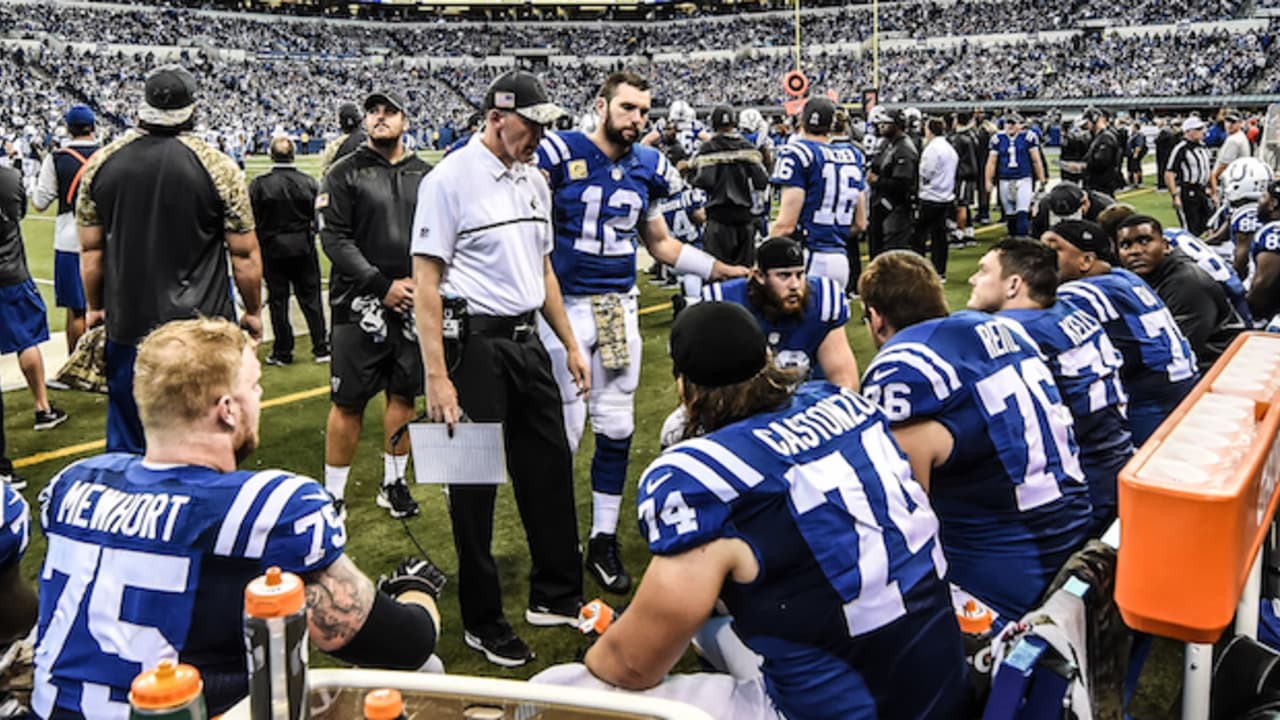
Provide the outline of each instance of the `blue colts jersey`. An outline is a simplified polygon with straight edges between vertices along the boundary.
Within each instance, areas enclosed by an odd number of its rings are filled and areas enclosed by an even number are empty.
[[[1217,283],[1222,287],[1229,301],[1248,327],[1253,327],[1253,319],[1246,300],[1246,290],[1233,266],[1221,255],[1202,240],[1183,228],[1166,228],[1163,233],[1172,248],[1179,250],[1190,258]],[[1233,247],[1233,243],[1228,244]]]
[[[6,482],[0,481],[0,570],[6,570],[21,560],[29,541],[29,509],[23,497]]]
[[[849,239],[857,205],[866,186],[864,171],[865,164],[862,152],[851,146],[834,146],[811,140],[796,138],[778,148],[771,183],[785,187],[797,187],[804,190],[805,198],[797,226],[802,233],[805,247],[814,252],[844,252]]]
[[[818,348],[832,330],[842,327],[847,323],[850,315],[848,300],[842,289],[830,278],[808,277],[807,282],[807,300],[799,313],[771,319],[748,298],[748,278],[740,278],[712,284],[703,288],[702,299],[735,303],[749,309],[766,335],[776,365],[783,368],[797,368],[809,373],[813,379],[825,379],[817,357]]]
[[[1019,323],[1039,348],[1046,360],[1063,398],[1073,417],[1081,467],[1088,487],[1095,520],[1095,531],[1103,530],[1116,514],[1116,476],[1135,451],[1125,412],[1128,399],[1120,379],[1123,360],[1098,321],[1094,317],[1062,302],[1045,309],[1013,309],[1001,311],[1000,316],[1009,318]]]
[[[880,411],[858,394],[824,383],[802,385],[786,408],[749,418],[670,447],[644,471],[639,485],[638,506],[641,533],[655,555],[677,555],[722,538],[737,538],[751,546],[760,565],[756,581],[744,585],[726,579],[720,596],[733,615],[735,633],[765,660],[761,668],[769,696],[787,718],[961,717],[967,691],[960,638],[943,578],[946,568],[937,537],[938,521]],[[913,682],[903,682],[900,671],[910,666]]]
[[[552,263],[563,292],[567,295],[587,295],[628,292],[634,287],[636,278],[636,251],[639,224],[649,217],[651,204],[677,192],[681,183],[677,174],[660,151],[637,143],[616,162],[612,161],[581,131],[549,132],[538,147],[538,165],[549,174],[549,185],[553,195],[555,239]]]
[[[770,192],[769,188],[765,187],[752,192],[752,207],[751,211],[753,215],[763,216],[766,221],[771,208]],[[762,132],[743,133],[744,138],[763,153],[774,153],[774,140],[766,133]]]
[[[40,603],[33,709],[43,718],[56,708],[95,717],[124,717],[128,712],[127,693],[134,676],[163,658],[176,657],[201,669],[211,712],[221,712],[247,692],[242,625],[244,586],[272,565],[299,574],[323,568],[340,558],[347,534],[324,489],[316,481],[279,470],[221,472],[194,466],[147,467],[137,455],[109,454],[78,462],[58,474],[42,494],[42,523],[49,545],[39,582]]]
[[[663,200],[656,205],[662,214],[672,236],[684,243],[694,245],[700,245],[703,232],[703,225],[694,222],[693,215],[705,206],[706,197],[703,189],[687,188]]]
[[[1152,405],[1171,410],[1189,391],[1198,377],[1195,354],[1164,303],[1142,279],[1127,270],[1114,267],[1110,273],[1087,277],[1059,285],[1058,298],[1092,316],[1101,323],[1116,348],[1124,358],[1121,377],[1133,405]]]
[[[1029,130],[1024,130],[1015,136],[1011,136],[1003,132],[996,133],[990,140],[990,152],[996,154],[997,179],[1017,179],[1034,177],[1034,168],[1031,154],[1038,151],[1039,141],[1036,135]]]
[[[1061,565],[1087,538],[1091,507],[1079,462],[1070,411],[1064,406],[1052,374],[1024,329],[1011,319],[964,310],[947,317],[921,322],[899,331],[883,346],[863,376],[863,394],[879,404],[893,422],[931,419],[944,425],[954,441],[951,457],[933,470],[929,496],[942,524],[941,536],[951,572],[950,580],[981,599],[1006,618],[1017,618],[1033,607]]]
[[[1254,234],[1261,228],[1262,224],[1257,215],[1257,203],[1249,203],[1232,209],[1230,219],[1232,234]]]
[[[1260,226],[1256,232],[1250,248],[1251,255],[1255,260],[1261,252],[1280,254],[1280,220]]]

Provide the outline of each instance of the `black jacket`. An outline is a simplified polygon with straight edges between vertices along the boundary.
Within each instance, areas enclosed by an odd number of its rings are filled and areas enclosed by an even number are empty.
[[[263,255],[269,258],[279,258],[305,256],[315,252],[314,234],[315,202],[319,187],[315,179],[299,171],[293,165],[277,165],[269,172],[254,179],[248,188],[255,218],[258,238]]]
[[[979,160],[981,153],[979,152],[976,131],[970,127],[950,135],[949,140],[957,154],[957,163],[956,180],[964,182],[976,182],[980,179],[982,166]]]
[[[1121,174],[1121,160],[1124,156],[1124,150],[1114,128],[1106,127],[1094,137],[1085,158],[1084,186],[1089,189],[1112,195],[1124,184]]]
[[[0,167],[0,287],[13,285],[24,282],[30,278],[26,260],[20,221],[26,216],[27,198],[20,173],[12,168]]]
[[[330,298],[335,323],[348,322],[357,315],[350,314],[351,300],[363,296],[374,296],[381,302],[394,280],[412,276],[411,235],[419,185],[432,166],[410,153],[394,166],[368,146],[364,146],[333,165],[324,177],[316,203],[322,247],[332,263]]]
[[[877,174],[876,180],[871,184],[874,206],[887,211],[913,207],[918,183],[919,153],[910,138],[904,134],[891,141],[883,141],[879,151],[871,164],[872,171]]]
[[[1156,268],[1143,278],[1157,293],[1165,303],[1179,328],[1190,343],[1197,357],[1197,366],[1202,372],[1210,368],[1239,333],[1245,329],[1243,322],[1235,311],[1221,286],[1189,258],[1176,249]]]
[[[708,218],[724,224],[740,224],[753,222],[756,218],[751,212],[753,201],[752,193],[767,186],[769,178],[764,166],[761,153],[746,139],[735,133],[718,133],[701,145],[692,162],[695,172],[692,185],[707,192],[706,211]]]

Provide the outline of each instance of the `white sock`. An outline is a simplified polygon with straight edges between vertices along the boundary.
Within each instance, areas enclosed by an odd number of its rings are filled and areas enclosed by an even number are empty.
[[[348,481],[350,470],[350,466],[345,466],[339,467],[326,464],[324,467],[324,485],[327,491],[337,499],[344,499],[345,495],[345,489]]]
[[[384,487],[394,484],[407,473],[407,468],[409,457],[407,453],[403,455],[393,455],[384,453],[384,478],[383,483]]]
[[[593,538],[601,534],[607,534],[612,535],[616,534],[619,514],[622,499],[621,495],[614,495],[597,492],[592,492],[592,528],[589,536]]]

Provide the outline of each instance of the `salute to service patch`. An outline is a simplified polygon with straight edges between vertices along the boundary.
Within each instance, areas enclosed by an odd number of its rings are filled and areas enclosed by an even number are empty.
[[[571,160],[568,165],[569,177],[574,180],[583,179],[587,178],[589,174],[587,165],[585,160]]]
[[[326,193],[319,193],[316,198],[315,205],[315,209],[318,210],[326,208],[329,204],[329,193],[325,192]]]

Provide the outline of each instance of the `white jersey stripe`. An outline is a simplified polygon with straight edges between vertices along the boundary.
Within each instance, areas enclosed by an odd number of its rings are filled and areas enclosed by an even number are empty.
[[[215,555],[229,556],[233,553],[236,540],[246,516],[264,487],[270,481],[286,473],[273,469],[259,472],[249,478],[239,490],[220,528],[214,548]]]
[[[1096,317],[1102,322],[1109,322],[1118,319],[1119,315],[1110,300],[1101,289],[1086,282],[1078,281],[1073,281],[1059,286],[1059,294],[1076,297],[1092,306]]]
[[[669,466],[680,470],[690,476],[723,502],[727,503],[739,496],[737,491],[703,462],[686,453],[668,451],[655,462],[651,472],[663,466]]]
[[[276,525],[287,501],[303,486],[312,480],[303,476],[292,476],[279,484],[272,492],[257,515],[245,549],[245,556],[251,558],[259,558],[263,555],[269,534]]]
[[[696,438],[681,444],[681,448],[693,449],[705,454],[721,465],[738,479],[749,487],[754,487],[764,480],[764,476],[723,446],[707,438]]]
[[[894,345],[893,351],[911,351],[917,353],[933,364],[939,371],[945,375],[947,388],[951,391],[957,391],[961,386],[960,379],[953,366],[939,355],[929,346],[921,343],[910,342]]]
[[[550,136],[546,136],[540,143],[540,147],[546,154],[550,163],[555,167],[563,163],[563,158],[554,144],[550,140]]]
[[[546,139],[551,141],[555,146],[563,161],[567,160],[572,157],[572,153],[567,144],[557,133],[549,133],[546,137]]]
[[[867,376],[872,377],[877,369],[882,365],[895,362],[914,368],[924,376],[930,383],[936,398],[940,401],[948,398],[957,387],[951,386],[937,367],[930,363],[928,359],[907,349],[894,348],[882,356],[878,357],[867,370]]]

